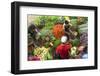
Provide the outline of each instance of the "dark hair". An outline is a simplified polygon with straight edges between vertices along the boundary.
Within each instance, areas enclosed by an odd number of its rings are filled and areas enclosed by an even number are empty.
[[[69,21],[67,20],[65,20],[65,24],[69,24]]]
[[[33,24],[32,24],[27,28],[31,29],[35,29],[37,27]]]
[[[83,49],[84,53],[88,53],[87,49],[88,51],[87,46],[85,46],[84,51]]]

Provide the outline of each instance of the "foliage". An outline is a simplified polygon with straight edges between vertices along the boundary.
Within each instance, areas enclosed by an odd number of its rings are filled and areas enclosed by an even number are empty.
[[[78,46],[80,42],[79,39],[75,38],[77,39],[72,40],[71,42],[72,46]]]
[[[35,16],[34,19],[35,17],[34,22],[35,26],[39,29],[39,33],[36,34],[36,40],[32,40],[31,36],[30,38],[29,36],[28,39],[29,37],[28,42],[34,41],[34,44],[37,39],[39,45],[36,47],[34,47],[34,50],[30,51],[28,51],[28,56],[30,60],[52,60],[53,58],[53,53],[55,52],[58,45],[61,44],[60,38],[64,35],[65,35],[65,31],[63,25],[65,21],[65,20],[69,20],[71,25],[72,25],[70,29],[74,35],[75,34],[77,33],[79,35],[72,39],[69,39],[70,44],[71,42],[72,47],[78,47],[80,43],[84,43],[86,46],[87,44],[86,45],[87,41],[87,36],[84,32],[84,35],[79,34],[83,31],[84,31],[85,28],[87,28],[87,24],[88,18],[86,17],[69,16]],[[73,31],[72,28],[73,28],[77,29]],[[71,38],[70,36],[69,38]]]
[[[52,29],[53,24],[54,25],[55,23],[60,22],[60,23],[64,23],[64,20],[65,20],[63,16],[60,17],[60,16],[37,16],[34,22],[37,26],[43,28],[43,27],[47,29]],[[44,26],[45,26],[45,27]]]

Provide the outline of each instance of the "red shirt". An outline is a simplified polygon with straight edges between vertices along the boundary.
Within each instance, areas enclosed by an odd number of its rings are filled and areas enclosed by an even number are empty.
[[[68,59],[69,57],[69,52],[71,48],[71,44],[60,44],[56,49],[56,54],[59,54],[62,59]]]

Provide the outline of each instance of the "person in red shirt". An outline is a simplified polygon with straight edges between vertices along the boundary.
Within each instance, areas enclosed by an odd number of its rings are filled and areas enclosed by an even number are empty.
[[[61,39],[61,44],[57,46],[55,54],[56,60],[58,56],[58,59],[69,59],[69,52],[72,46],[71,45],[68,41],[68,37],[66,36],[62,36]]]

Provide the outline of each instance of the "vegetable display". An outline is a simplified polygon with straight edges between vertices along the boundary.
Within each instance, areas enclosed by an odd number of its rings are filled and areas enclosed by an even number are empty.
[[[28,61],[45,61],[45,60],[55,60],[55,59],[77,59],[78,57],[80,60],[81,58],[85,58],[85,59],[89,57],[87,55],[88,54],[88,50],[86,49],[88,47],[88,34],[87,34],[87,28],[88,28],[88,18],[87,17],[80,17],[80,16],[44,16],[44,15],[41,15],[41,16],[31,15],[32,16],[32,18],[28,19],[28,22],[30,22],[30,23],[28,23],[28,34],[27,34],[27,37],[28,37]],[[63,36],[66,36],[67,37],[67,40],[66,43],[63,43],[61,42],[61,39]],[[56,53],[57,50],[57,47],[61,45],[61,48],[58,49],[58,52],[60,50],[60,53],[59,54]],[[67,49],[68,48],[68,45],[67,44],[70,44],[71,46],[69,49]],[[68,55],[68,56],[64,56],[64,58],[63,58],[63,55]],[[64,46],[64,50],[62,50]],[[69,50],[66,52],[66,50]],[[32,21],[31,23],[30,21]],[[83,49],[82,47],[84,47]],[[62,53],[61,55],[60,53]],[[32,19],[32,20],[29,20]],[[67,54],[67,53],[69,53]],[[54,57],[54,56],[56,56]],[[29,15],[30,16],[30,15]],[[62,46],[63,45],[63,46]],[[67,48],[66,47],[67,47]],[[61,50],[62,50],[62,51]],[[65,51],[64,51],[65,50]],[[58,58],[57,58],[58,57]],[[66,58],[67,57],[67,58]]]

